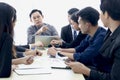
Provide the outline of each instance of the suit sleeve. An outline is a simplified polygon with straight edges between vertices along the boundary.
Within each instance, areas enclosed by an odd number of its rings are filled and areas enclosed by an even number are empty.
[[[91,70],[90,75],[90,80],[120,80],[120,45],[118,50],[118,48],[117,48],[114,53],[115,54],[114,58],[115,56],[113,63],[112,68],[110,73],[105,73],[94,70]]]
[[[65,42],[66,41],[65,36],[65,35],[64,31],[65,33],[64,28],[62,28],[61,31],[61,40],[62,38]]]
[[[81,41],[84,40],[87,35],[85,34],[83,34],[79,33],[79,34],[75,40],[74,40],[70,43],[66,44],[66,47],[69,48],[74,48],[80,45]]]

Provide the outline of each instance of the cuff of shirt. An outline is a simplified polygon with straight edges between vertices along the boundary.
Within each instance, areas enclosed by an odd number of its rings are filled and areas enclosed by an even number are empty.
[[[23,54],[24,58],[26,55],[24,51]]]
[[[90,73],[90,74],[89,78],[95,80],[99,79],[99,75],[98,74],[99,72],[95,70],[91,70]]]
[[[29,47],[31,50],[35,50],[35,47],[32,47],[30,43],[29,46]]]
[[[73,57],[75,61],[79,60],[76,58],[78,58],[78,54],[75,53],[74,52]]]
[[[31,49],[31,45],[29,43],[29,49]]]

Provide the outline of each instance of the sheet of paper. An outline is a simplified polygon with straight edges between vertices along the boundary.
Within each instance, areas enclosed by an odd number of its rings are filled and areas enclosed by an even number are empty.
[[[29,75],[42,74],[48,74],[52,73],[51,68],[38,68],[34,69],[16,69],[14,70],[17,74],[22,75]]]
[[[34,64],[28,65],[21,64],[17,66],[19,67],[14,70],[17,74],[21,75],[25,75],[38,74],[48,74],[52,73],[51,67],[50,66],[46,66],[41,64],[36,64],[32,63]]]
[[[46,66],[34,64],[29,65],[21,64],[17,66],[19,67],[15,69],[33,69],[44,68]]]
[[[61,69],[59,68],[63,69],[67,69],[68,67],[64,62],[63,60],[56,58],[51,58],[50,61],[50,66],[53,68],[58,68]]]

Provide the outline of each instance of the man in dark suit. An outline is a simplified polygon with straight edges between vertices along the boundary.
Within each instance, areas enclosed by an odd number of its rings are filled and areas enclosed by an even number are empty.
[[[101,4],[100,6],[101,12],[101,16],[100,16],[103,23],[106,28],[107,26],[109,30],[108,31],[104,40],[104,42],[100,50],[99,49],[100,54],[97,57],[95,61],[97,62],[96,68],[97,68],[96,70],[94,69],[89,68],[84,65],[81,63],[77,62],[73,62],[67,63],[72,69],[74,72],[86,75],[89,79],[86,80],[120,80],[120,0],[101,0]]]
[[[67,43],[71,43],[74,39],[73,36],[73,32],[74,30],[71,25],[70,18],[73,13],[79,11],[79,9],[75,8],[71,8],[70,10],[69,8],[68,14],[68,18],[69,24],[61,28],[61,39]]]
[[[76,31],[78,31],[78,34],[74,40],[69,43],[64,42],[66,41],[60,40],[53,40],[49,43],[52,45],[57,45],[56,44],[60,46],[58,47],[65,48],[74,48],[78,46],[79,46],[79,45],[82,41],[83,40],[86,38],[87,34],[82,34],[80,28],[79,27],[78,20],[78,16],[76,16],[76,12],[72,14],[70,18],[71,20],[71,24]],[[57,46],[55,46],[55,47],[56,47]]]

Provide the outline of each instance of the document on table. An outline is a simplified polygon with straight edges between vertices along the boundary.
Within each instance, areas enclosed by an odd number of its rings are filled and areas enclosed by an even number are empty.
[[[33,64],[35,65],[31,64],[33,65],[27,65],[21,64],[23,65],[18,65],[18,68],[14,70],[17,74],[22,75],[27,75],[40,74],[48,74],[52,73],[51,70],[51,69],[52,68],[48,67],[37,65]]]
[[[65,59],[61,57],[57,58],[59,57],[55,58],[51,58],[50,61],[51,66],[50,64],[51,68],[62,69],[70,69],[70,67],[68,67],[65,63],[63,59]]]

